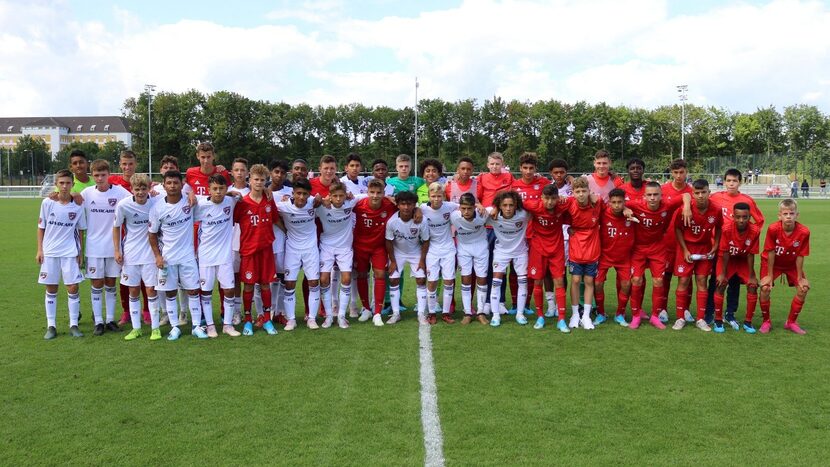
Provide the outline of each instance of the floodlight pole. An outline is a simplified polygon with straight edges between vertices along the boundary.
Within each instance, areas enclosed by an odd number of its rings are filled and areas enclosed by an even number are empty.
[[[419,111],[418,92],[419,84],[417,76],[415,78],[415,117],[414,140],[414,165],[412,168],[413,171],[417,171],[418,163],[418,131]]]
[[[688,97],[687,94],[688,89],[688,85],[683,84],[677,86],[677,90],[679,95],[679,99],[681,102],[681,153],[680,155],[681,159],[685,159],[685,103]]]
[[[151,121],[152,105],[153,93],[156,87],[155,85],[149,84],[145,84],[144,89],[147,94],[148,98],[148,173],[152,178],[152,132]]]

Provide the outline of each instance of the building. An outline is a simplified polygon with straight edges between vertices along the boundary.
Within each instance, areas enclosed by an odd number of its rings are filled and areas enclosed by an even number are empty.
[[[0,148],[6,149],[15,147],[19,139],[27,135],[44,141],[48,145],[53,158],[63,148],[75,142],[83,143],[92,142],[102,146],[108,142],[117,141],[123,142],[127,147],[131,147],[132,136],[128,129],[127,122],[123,117],[113,116],[98,116],[94,117],[62,117],[0,118]]]

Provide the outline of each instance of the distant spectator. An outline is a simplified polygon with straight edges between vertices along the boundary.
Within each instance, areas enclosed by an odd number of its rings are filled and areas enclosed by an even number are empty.
[[[791,181],[790,190],[790,197],[793,198],[798,198],[798,183],[795,179]]]
[[[769,185],[766,190],[766,194],[767,198],[771,198],[774,197],[774,189],[773,185]]]
[[[825,197],[827,196],[826,187],[827,183],[825,179],[823,178],[821,178],[819,183],[820,185],[820,195]]]
[[[718,190],[721,190],[723,187],[723,179],[719,174],[716,178],[716,185]]]
[[[809,197],[809,189],[810,187],[808,182],[805,177],[801,185],[802,195],[805,199]]]

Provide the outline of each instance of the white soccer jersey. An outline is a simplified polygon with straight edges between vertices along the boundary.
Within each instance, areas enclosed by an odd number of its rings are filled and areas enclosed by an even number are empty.
[[[488,245],[486,230],[485,226],[487,218],[475,212],[475,217],[470,221],[466,220],[462,215],[460,211],[453,211],[450,216],[450,221],[456,229],[457,248],[458,254],[467,254],[473,256],[479,255],[483,251],[487,251]]]
[[[125,188],[114,184],[106,191],[100,191],[94,186],[86,188],[80,193],[84,200],[83,204],[86,212],[86,219],[88,227],[86,241],[86,256],[92,258],[110,258],[114,256],[114,248],[112,240],[112,227],[115,216],[115,209],[118,202],[123,199],[132,196]]]
[[[151,188],[151,193],[154,192],[158,194],[152,198],[164,199],[166,197],[167,193],[164,187],[163,183],[158,183]],[[182,192],[183,197],[187,197],[189,193],[193,191],[189,184],[183,181]]]
[[[317,248],[317,240],[316,211],[314,207],[314,198],[309,198],[305,206],[301,207],[296,207],[292,201],[284,201],[276,203],[278,212],[280,215],[286,228],[286,250],[305,250]]]
[[[320,236],[320,245],[333,249],[351,249],[353,244],[353,232],[355,217],[352,210],[357,200],[345,200],[342,206],[338,208],[332,205],[328,207],[321,205],[316,209],[316,214],[322,226],[322,232]]]
[[[494,220],[488,216],[487,224],[492,226],[496,237],[495,247],[495,251],[504,256],[513,257],[517,257],[520,255],[527,254],[526,233],[528,218],[527,212],[523,210],[518,210],[511,219],[506,219],[500,215]],[[487,208],[489,213],[494,208]]]
[[[241,232],[240,228],[238,224],[234,224],[233,230],[232,249],[235,253],[239,251],[240,243]],[[234,191],[240,193],[242,197],[246,196],[250,193],[250,189],[248,186],[241,188],[236,188],[232,186],[229,188],[229,192]]]
[[[47,198],[42,201],[38,222],[38,227],[45,230],[42,245],[44,257],[77,257],[80,251],[80,238],[78,230],[86,230],[87,226],[84,207],[78,205],[73,201],[64,204]]]
[[[285,250],[286,236],[284,231],[282,230],[275,224],[273,228],[275,239],[273,243],[273,253],[282,254]],[[292,196],[293,192],[293,188],[291,187],[284,186],[276,191],[272,191],[272,195],[275,203],[281,202],[284,195],[285,196]]]
[[[340,180],[346,188],[347,192],[351,193],[354,195],[365,194],[368,192],[367,181],[364,176],[358,176],[356,182],[350,180],[346,174],[340,178]]]
[[[121,249],[125,266],[149,264],[154,264],[154,256],[149,245],[148,235],[149,213],[153,205],[159,200],[155,198],[149,198],[143,205],[136,202],[132,196],[120,201],[116,206],[114,227],[123,229],[126,233],[121,242]]]
[[[452,235],[450,218],[452,213],[458,209],[459,205],[456,203],[444,201],[438,209],[433,209],[429,203],[422,204],[421,209],[424,219],[428,225],[430,236],[430,253],[436,255],[449,255],[454,254],[456,250]]]
[[[200,199],[195,217],[195,221],[200,223],[198,234],[198,258],[200,267],[205,267],[232,264],[233,258],[232,242],[233,238],[233,215],[236,198],[227,195],[220,203],[215,203],[209,198]]]
[[[406,256],[415,256],[419,257],[421,253],[421,244],[425,241],[429,240],[429,229],[426,223],[422,221],[420,224],[415,224],[413,219],[406,221],[401,220],[397,212],[391,216],[386,225],[385,239],[393,241],[394,250],[396,255],[400,254]]]
[[[176,265],[195,261],[195,255],[193,234],[194,210],[198,210],[198,204],[190,207],[187,198],[183,197],[180,201],[174,204],[168,203],[165,198],[156,201],[150,211],[148,231],[159,235],[160,250],[166,263]]]

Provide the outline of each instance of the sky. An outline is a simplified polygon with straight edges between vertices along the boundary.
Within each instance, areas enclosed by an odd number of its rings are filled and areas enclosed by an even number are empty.
[[[0,116],[120,115],[124,100],[139,95],[147,83],[159,91],[178,92],[194,89],[208,93],[227,89],[253,99],[322,105],[356,103],[397,107],[414,106],[416,76],[419,98],[478,99],[583,101],[650,108],[678,102],[677,84],[688,85],[688,102],[750,113],[760,107],[811,104],[830,114],[830,2],[801,0],[742,1],[578,0],[526,1],[515,0],[411,1],[372,0],[248,1],[202,1],[0,0]]]

